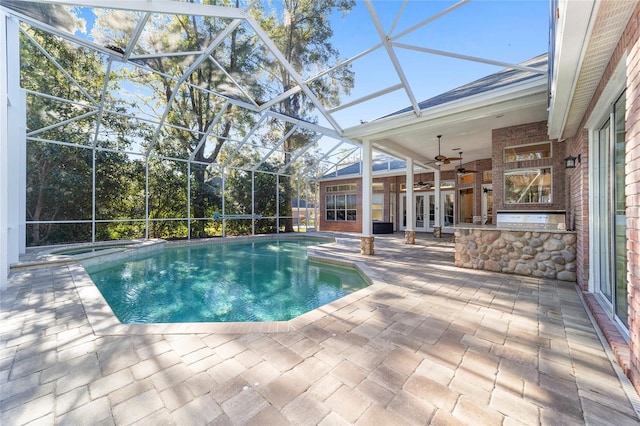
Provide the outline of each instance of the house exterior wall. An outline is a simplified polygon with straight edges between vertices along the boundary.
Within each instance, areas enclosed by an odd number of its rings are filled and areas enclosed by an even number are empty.
[[[506,147],[549,141],[546,121],[527,123],[527,124],[497,129],[492,131],[493,190],[494,211],[507,210],[565,210],[567,205],[566,201],[564,160],[565,156],[565,145],[556,141],[552,141],[552,158],[504,163],[504,153]],[[552,202],[545,204],[504,204],[504,174],[505,170],[545,166],[552,166]]]
[[[570,229],[577,230],[576,255],[578,259],[576,274],[578,284],[584,292],[588,289],[589,271],[590,266],[589,243],[589,142],[589,134],[586,129],[582,129],[574,136],[565,140],[567,152],[572,153],[573,156],[581,155],[581,162],[579,166],[569,171],[566,177],[569,224]]]
[[[628,255],[629,301],[629,317],[631,344],[631,379],[636,389],[640,391],[640,2],[626,29],[617,52],[623,47],[628,51],[627,68],[626,118],[626,167],[627,231],[629,251]]]
[[[322,231],[353,232],[361,233],[362,229],[362,179],[358,177],[349,179],[337,180],[333,180],[320,183],[319,212],[318,228]],[[326,195],[353,194],[357,194],[357,212],[355,221],[326,221]],[[353,191],[326,192],[327,186],[340,185],[346,184],[355,184],[357,189]]]
[[[638,3],[613,53],[576,134],[566,139],[567,151],[574,155],[581,154],[582,161],[581,165],[567,174],[568,208],[575,218],[575,228],[577,232],[577,281],[581,289],[587,292],[589,283],[589,193],[589,133],[585,128],[616,68],[626,55],[626,99],[625,130],[626,134],[625,149],[626,163],[625,172],[626,178],[625,183],[627,230],[627,252],[629,347],[628,351],[620,350],[619,342],[624,342],[607,314],[600,313],[597,303],[591,302],[589,305],[612,347],[620,363],[636,389],[640,391],[640,3]]]
[[[319,217],[319,230],[326,231],[361,233],[362,229],[361,217],[362,213],[362,186],[360,177],[354,177],[320,182]],[[374,178],[372,183],[384,183],[384,198],[383,221],[388,222],[393,221],[396,231],[400,226],[401,214],[400,207],[401,188],[406,182],[406,176],[404,174],[396,176]],[[457,184],[456,170],[449,170],[441,172],[441,181],[456,181],[456,198],[459,189],[474,188],[474,210],[473,215],[479,216],[481,212],[481,201],[482,185],[492,182],[483,180],[483,171],[491,171],[492,159],[484,159],[461,164],[467,169],[476,171],[473,183],[462,185]],[[326,221],[326,197],[330,194],[357,194],[357,221]],[[434,173],[430,172],[414,173],[414,182],[434,182]],[[326,192],[327,186],[341,185],[356,184],[356,190],[352,191]],[[414,194],[426,191],[414,190]]]

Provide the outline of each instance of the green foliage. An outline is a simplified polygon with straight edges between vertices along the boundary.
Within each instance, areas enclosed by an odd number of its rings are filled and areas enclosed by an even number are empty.
[[[225,211],[229,214],[259,214],[264,218],[255,220],[255,233],[276,232],[278,223],[274,216],[291,216],[292,181],[287,176],[275,176],[297,150],[309,144],[317,134],[299,128],[283,145],[284,154],[276,153],[256,170],[252,199],[251,172],[226,167],[223,178],[220,165],[231,150],[222,147],[230,140],[242,140],[254,125],[258,115],[225,102],[225,97],[249,102],[248,93],[258,104],[297,85],[285,68],[278,65],[249,25],[242,23],[180,85],[176,85],[199,55],[151,56],[137,61],[157,74],[130,66],[116,67],[109,75],[107,92],[103,92],[110,56],[71,44],[61,38],[27,27],[21,38],[21,86],[31,92],[27,97],[27,131],[33,139],[27,143],[27,221],[95,221],[95,239],[102,240],[144,237],[148,213],[150,237],[170,238],[203,237],[222,234],[221,221],[211,219],[216,212],[222,212],[222,186],[226,187]],[[354,4],[352,0],[284,1],[283,17],[266,16],[258,3],[251,12],[300,74],[328,67],[338,61],[338,53],[331,43],[330,13],[336,10],[348,11]],[[152,16],[133,52],[137,54],[205,50],[231,22],[222,18],[156,15]],[[125,50],[137,24],[132,14],[114,10],[100,10],[91,34],[97,43],[119,52]],[[48,224],[29,224],[27,244],[35,245],[92,240],[92,223]],[[312,91],[327,107],[338,104],[341,93],[347,93],[353,85],[353,76],[348,65],[310,83]],[[301,91],[273,107],[276,111],[313,122],[314,107]],[[292,124],[272,119],[254,138],[267,151],[292,129]],[[259,149],[247,145],[234,162],[250,169],[261,160]],[[228,235],[252,233],[251,219],[226,220]],[[126,116],[133,110],[164,117],[164,125],[156,132],[155,124]],[[143,93],[128,94],[126,80],[133,78]],[[70,23],[80,29],[82,22],[70,9],[59,9],[69,13]],[[281,220],[286,230],[292,230],[291,221]],[[201,3],[227,4],[231,1],[205,1]],[[46,50],[56,61],[51,61],[41,50]],[[105,111],[97,111],[102,101]],[[186,218],[191,217],[190,231]],[[286,173],[296,174],[291,167]]]

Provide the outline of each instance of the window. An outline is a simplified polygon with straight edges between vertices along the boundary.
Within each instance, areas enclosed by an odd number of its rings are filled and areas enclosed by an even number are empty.
[[[355,184],[346,184],[342,185],[339,185],[327,186],[325,190],[327,192],[351,191],[353,191],[357,190],[357,185]]]
[[[355,221],[357,216],[357,208],[356,203],[357,199],[356,194],[344,194],[340,195],[326,195],[326,221]]]
[[[543,168],[520,169],[514,170],[507,170],[504,175],[505,193],[505,204],[525,204],[548,203],[552,203],[552,189],[551,185],[552,179],[552,167],[545,167]]]
[[[483,182],[488,183],[492,183],[492,170],[485,170],[487,171],[483,171]]]
[[[374,193],[372,196],[372,221],[383,221],[383,215],[384,197],[384,193]]]
[[[465,174],[459,175],[459,184],[462,185],[468,185],[473,183],[474,181],[474,174],[472,173],[469,173]]]
[[[504,162],[513,162],[520,161],[535,160],[547,158],[551,158],[551,142],[544,142],[535,144],[506,147],[504,150]]]

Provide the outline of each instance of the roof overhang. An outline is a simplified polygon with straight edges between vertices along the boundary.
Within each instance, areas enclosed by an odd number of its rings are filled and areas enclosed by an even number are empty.
[[[559,0],[555,18],[555,34],[551,44],[553,54],[552,63],[548,120],[550,139],[562,139],[574,136],[583,120],[598,86],[608,66],[612,54],[618,43],[638,1],[610,1],[588,0],[579,1]]]
[[[586,52],[587,43],[598,5],[596,0],[586,0],[579,2],[573,2],[566,0],[562,0],[558,2],[557,10],[552,12],[556,14],[555,39],[550,41],[553,46],[553,52],[550,89],[549,114],[548,120],[550,137],[554,139],[560,139],[566,122],[574,92],[578,74]]]
[[[442,154],[451,155],[451,151],[446,149],[454,146],[464,153],[464,161],[471,161],[491,157],[491,130],[495,129],[545,120],[547,103],[547,75],[541,75],[531,79],[491,91],[421,110],[419,115],[410,112],[377,120],[357,127],[346,129],[344,136],[354,140],[370,140],[376,149],[401,158],[413,158],[416,163],[428,169],[438,169],[432,162],[438,151],[436,135],[443,134]]]

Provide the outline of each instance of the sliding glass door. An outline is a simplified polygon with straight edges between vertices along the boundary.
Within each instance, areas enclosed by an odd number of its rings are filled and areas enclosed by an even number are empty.
[[[595,153],[593,175],[595,192],[594,197],[595,216],[592,225],[594,249],[593,267],[595,290],[604,306],[621,325],[628,328],[627,275],[627,257],[625,175],[625,100],[624,92],[612,106],[609,117],[595,134],[596,144],[591,152]]]

